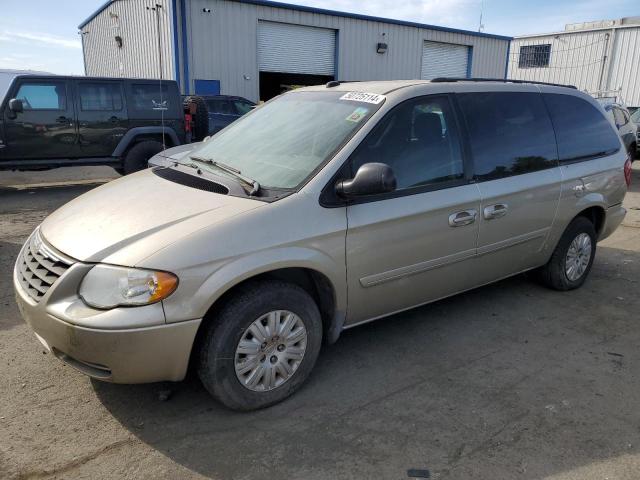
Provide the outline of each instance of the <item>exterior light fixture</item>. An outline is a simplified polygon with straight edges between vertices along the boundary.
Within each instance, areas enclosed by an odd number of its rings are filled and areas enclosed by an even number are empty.
[[[386,53],[388,47],[387,43],[378,42],[377,45],[376,49],[377,53],[382,54]]]

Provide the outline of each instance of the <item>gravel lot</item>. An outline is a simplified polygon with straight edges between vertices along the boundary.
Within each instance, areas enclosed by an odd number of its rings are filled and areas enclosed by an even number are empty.
[[[11,270],[21,244],[36,225],[54,209],[94,185],[22,189],[0,188],[0,472],[0,479],[85,478],[343,479],[404,479],[409,469],[429,470],[432,478],[463,479],[637,479],[640,475],[640,350],[639,300],[640,274],[640,171],[636,165],[633,188],[625,203],[632,208],[622,228],[600,245],[591,277],[581,290],[565,293],[550,291],[520,276],[346,332],[336,345],[324,349],[307,386],[288,401],[266,410],[247,414],[228,412],[209,398],[195,377],[177,384],[113,385],[92,381],[48,355],[19,316],[13,297]],[[159,400],[166,389],[172,391],[168,401]],[[23,184],[37,183],[36,173],[31,175]]]

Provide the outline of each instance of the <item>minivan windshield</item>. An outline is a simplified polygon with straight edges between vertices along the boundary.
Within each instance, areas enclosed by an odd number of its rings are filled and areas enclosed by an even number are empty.
[[[351,95],[345,92],[290,92],[275,99],[249,113],[191,152],[193,162],[198,162],[198,158],[221,163],[238,170],[243,175],[257,181],[261,187],[275,189],[294,189],[302,183],[317,169],[330,159],[337,149],[361,127],[382,104],[384,97],[380,95]],[[215,170],[213,166],[200,162],[203,169]],[[360,101],[364,96],[369,102]],[[218,168],[215,173],[222,174]]]

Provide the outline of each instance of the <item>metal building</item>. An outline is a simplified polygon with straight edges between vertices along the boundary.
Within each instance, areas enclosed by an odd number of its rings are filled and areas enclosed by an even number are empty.
[[[323,83],[329,80],[366,80],[430,78],[444,76],[505,78],[510,37],[501,36],[261,0],[111,0],[79,26],[82,39],[86,74],[99,76],[158,77],[177,79],[184,93],[240,95],[253,100],[267,99],[293,86]]]
[[[640,17],[630,17],[617,20],[608,20],[566,25],[564,32],[523,36],[514,38],[511,44],[508,72],[508,78],[541,81],[564,84],[571,84],[597,97],[614,97],[632,107],[640,107]]]

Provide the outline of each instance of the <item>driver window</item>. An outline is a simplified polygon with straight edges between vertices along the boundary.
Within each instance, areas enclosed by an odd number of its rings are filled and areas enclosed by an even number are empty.
[[[458,133],[451,106],[447,97],[423,97],[403,103],[392,110],[372,131],[358,148],[352,158],[352,169],[353,175],[362,164],[372,162],[385,163],[393,169],[397,180],[397,190],[401,190],[456,180],[464,177],[463,162]]]
[[[63,82],[48,82],[46,83],[26,83],[21,85],[15,97],[22,101],[24,110],[66,110],[66,90]]]

